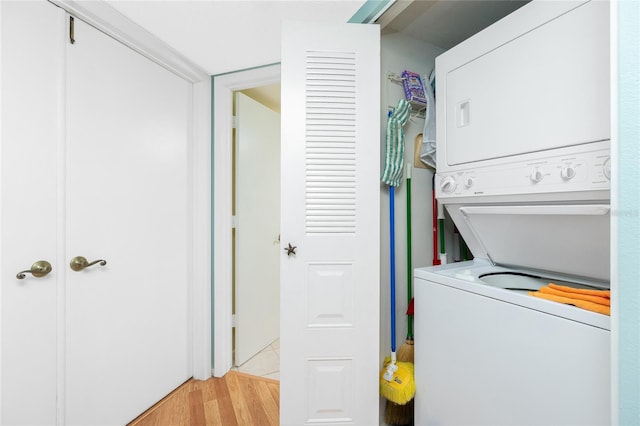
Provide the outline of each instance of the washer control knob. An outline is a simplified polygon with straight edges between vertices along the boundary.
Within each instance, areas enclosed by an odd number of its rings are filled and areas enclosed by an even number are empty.
[[[562,166],[561,173],[561,177],[566,180],[569,180],[575,177],[576,173],[576,168],[572,165],[567,165],[569,164]]]
[[[609,158],[607,158],[603,164],[603,172],[607,180],[610,180],[611,178],[611,159]]]
[[[449,194],[454,192],[457,186],[456,182],[454,178],[450,176],[446,176],[448,177],[443,178],[440,184],[440,188],[442,192],[447,193]]]
[[[536,168],[531,171],[530,176],[531,181],[535,183],[539,183],[543,178],[544,177],[542,172],[538,169]]]
[[[474,184],[474,179],[471,177],[467,177],[465,180],[465,184],[466,188],[471,188]]]

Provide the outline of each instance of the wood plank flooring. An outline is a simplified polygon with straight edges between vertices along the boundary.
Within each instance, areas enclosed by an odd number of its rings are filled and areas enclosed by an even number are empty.
[[[223,378],[212,378],[206,381],[198,381],[191,379],[130,423],[129,426],[197,426],[222,425],[226,426],[263,425],[279,425],[279,381],[253,376],[230,370]]]

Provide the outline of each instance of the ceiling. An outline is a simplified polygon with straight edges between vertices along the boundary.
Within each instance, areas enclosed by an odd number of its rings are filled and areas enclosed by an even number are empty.
[[[280,114],[281,104],[281,83],[271,85],[263,86],[242,90],[241,92],[267,107]]]
[[[378,21],[383,28],[383,34],[395,33],[399,32],[403,34],[432,44],[447,50],[468,38],[524,5],[531,0],[417,0],[412,2],[406,1],[397,1]]]
[[[280,62],[280,39],[281,23],[285,20],[346,23],[367,0],[104,0],[113,8],[154,35],[211,75],[220,74]],[[378,20],[385,34],[397,32],[428,42],[444,49],[450,48],[525,4],[528,0],[397,0]]]
[[[219,74],[258,66],[280,62],[280,41],[281,21],[288,20],[323,22],[347,22],[365,2],[365,0],[217,0],[105,0],[109,5],[160,39],[211,75]]]
[[[103,0],[110,6],[163,41],[179,53],[211,75],[215,75],[280,62],[280,39],[281,23],[285,20],[346,23],[366,1],[362,0],[121,0]],[[430,43],[444,49],[450,48],[525,4],[528,0],[397,0],[377,21],[382,28],[383,34],[398,33]],[[280,102],[280,85],[252,89],[248,95],[278,112]]]

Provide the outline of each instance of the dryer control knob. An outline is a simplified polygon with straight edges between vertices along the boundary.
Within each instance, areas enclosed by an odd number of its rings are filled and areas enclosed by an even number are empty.
[[[566,180],[569,180],[575,177],[576,173],[576,168],[572,165],[564,165],[561,170],[561,177]]]
[[[611,159],[609,158],[607,158],[604,163],[603,166],[603,172],[607,180],[610,180],[611,178]]]
[[[473,178],[471,177],[467,177],[464,182],[466,187],[469,188],[471,188],[474,184],[475,183]]]
[[[530,176],[531,181],[535,183],[539,183],[543,178],[544,176],[542,172],[538,169],[535,169],[531,171]]]
[[[440,184],[440,189],[445,193],[449,193],[449,194],[454,192],[457,186],[456,182],[454,178],[450,176],[443,178]]]

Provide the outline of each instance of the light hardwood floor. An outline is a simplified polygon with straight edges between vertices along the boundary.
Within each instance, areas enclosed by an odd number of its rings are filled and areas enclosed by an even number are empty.
[[[212,378],[206,381],[198,381],[191,379],[184,384],[129,424],[129,426],[177,426],[222,425],[226,426],[263,425],[279,425],[279,381],[270,379],[253,376],[230,370],[223,378]]]

